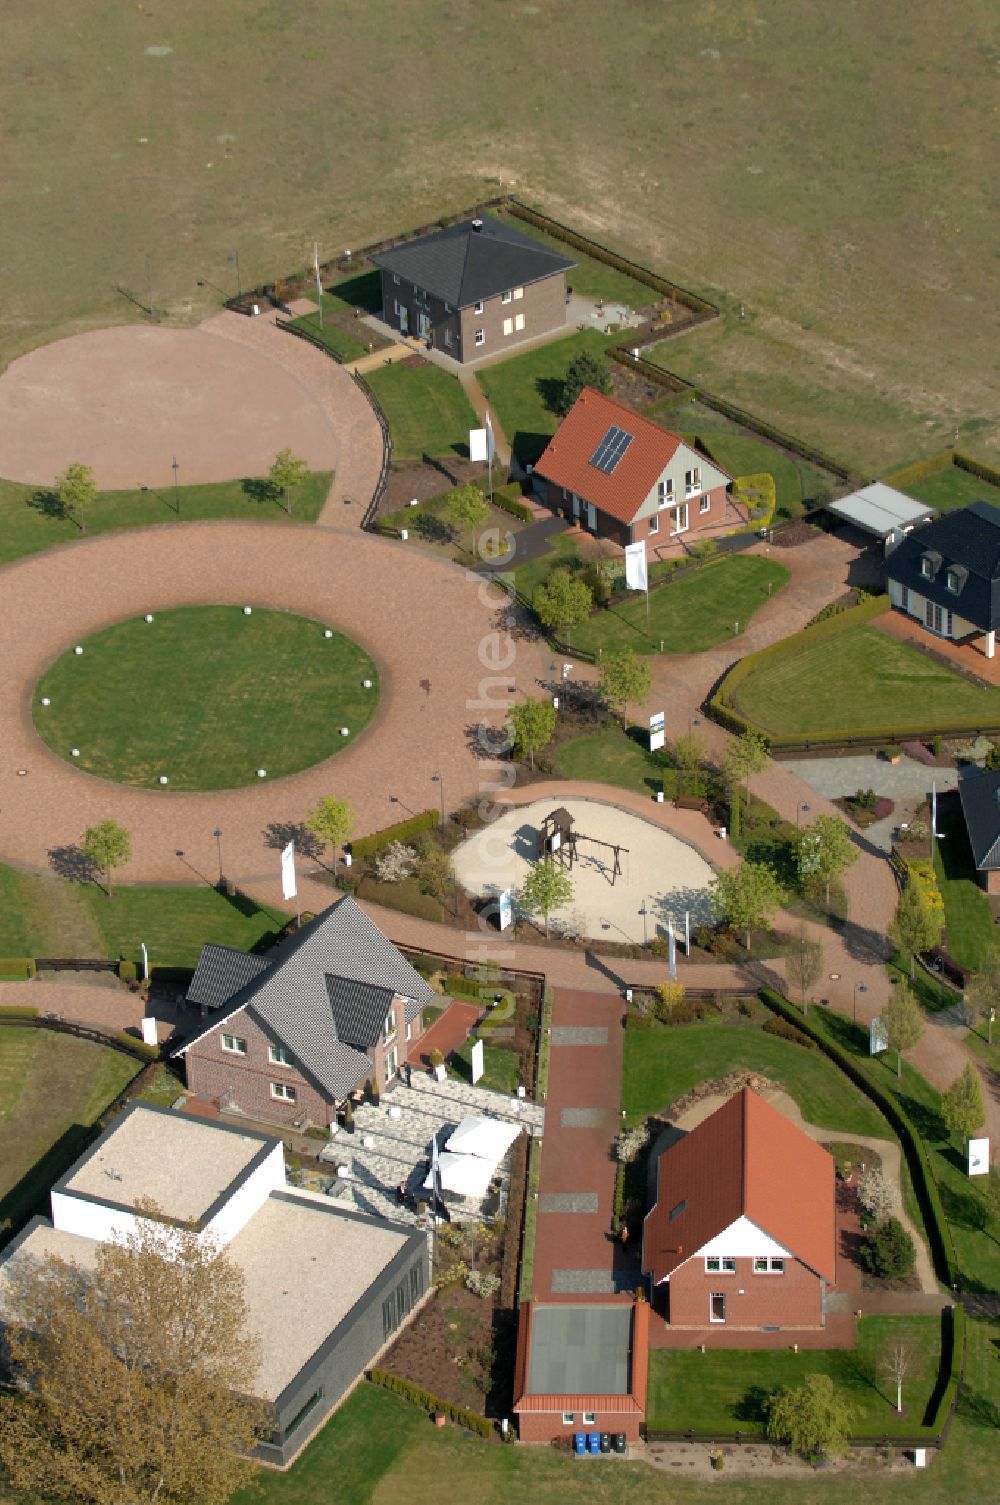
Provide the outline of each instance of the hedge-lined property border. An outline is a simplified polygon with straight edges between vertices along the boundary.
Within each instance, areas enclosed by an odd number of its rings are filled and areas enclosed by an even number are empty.
[[[35,959],[30,957],[7,957],[0,959],[0,980],[30,980],[35,977],[37,969]]]
[[[944,1213],[940,1195],[923,1142],[908,1115],[893,1096],[883,1090],[861,1066],[858,1060],[819,1030],[801,1010],[773,989],[763,987],[758,996],[776,1014],[792,1023],[807,1035],[849,1078],[880,1111],[895,1131],[902,1145],[916,1198],[921,1208],[936,1274],[948,1287],[956,1284],[959,1272],[950,1230]]]
[[[411,1402],[430,1414],[440,1413],[456,1424],[487,1438],[493,1437],[493,1423],[472,1411],[442,1398],[406,1379],[396,1376],[381,1368],[373,1368],[368,1371],[368,1379],[374,1384]]]
[[[439,821],[438,811],[429,809],[418,813],[407,819],[376,831],[350,842],[350,850],[353,857],[365,858],[381,850],[396,841],[403,842],[432,829]]]
[[[1000,470],[955,450],[941,450],[926,458],[895,470],[882,478],[885,484],[902,489],[952,466],[965,471],[1000,489]]]

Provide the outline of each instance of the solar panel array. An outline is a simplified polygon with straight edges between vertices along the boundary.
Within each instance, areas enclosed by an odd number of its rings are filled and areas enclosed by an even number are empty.
[[[591,458],[589,463],[607,475],[612,475],[634,437],[612,424]]]

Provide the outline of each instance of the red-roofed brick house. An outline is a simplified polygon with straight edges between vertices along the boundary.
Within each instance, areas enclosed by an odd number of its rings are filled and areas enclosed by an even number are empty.
[[[643,1267],[655,1287],[665,1287],[668,1299],[667,1317],[671,1327],[750,1330],[821,1329],[824,1292],[836,1282],[835,1165],[831,1156],[761,1097],[746,1087],[660,1156],[656,1203],[644,1221]]]
[[[516,1357],[513,1410],[518,1419],[518,1431],[521,1442],[551,1442],[578,1432],[623,1433],[628,1441],[638,1441],[646,1410],[650,1306],[644,1301],[634,1302],[630,1296],[591,1296],[527,1302],[520,1308]]]
[[[549,505],[599,537],[607,537],[622,547],[646,539],[653,546],[724,522],[726,488],[731,478],[682,439],[590,388],[585,388],[534,467]]]

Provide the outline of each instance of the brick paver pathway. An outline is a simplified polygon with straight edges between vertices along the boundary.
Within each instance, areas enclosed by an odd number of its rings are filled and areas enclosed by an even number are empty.
[[[479,1020],[482,1010],[478,1005],[453,999],[426,1031],[419,1044],[419,1059],[427,1065],[431,1051],[438,1049],[445,1058],[463,1045]]]

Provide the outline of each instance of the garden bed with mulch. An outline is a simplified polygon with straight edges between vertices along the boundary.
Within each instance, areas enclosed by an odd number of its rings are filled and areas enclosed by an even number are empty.
[[[386,516],[405,506],[414,498],[422,502],[438,496],[452,487],[468,482],[480,481],[486,472],[484,464],[456,457],[445,460],[429,459],[423,462],[409,462],[392,468],[385,494],[379,508],[379,516]],[[499,486],[506,482],[506,475],[501,466],[494,464],[494,485]]]

